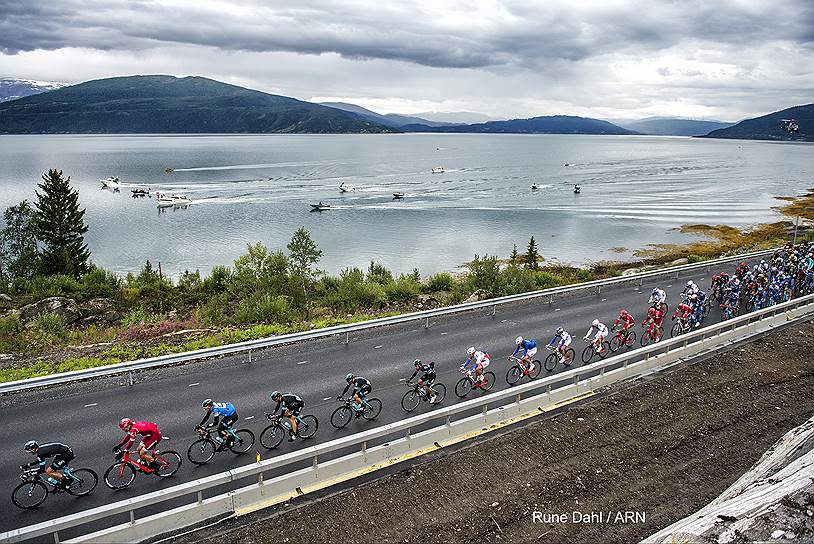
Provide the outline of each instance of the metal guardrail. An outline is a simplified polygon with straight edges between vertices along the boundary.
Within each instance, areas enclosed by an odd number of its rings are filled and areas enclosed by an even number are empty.
[[[746,337],[751,332],[750,326],[764,319],[794,311],[805,310],[795,319],[809,319],[814,313],[814,294],[812,294],[693,331],[678,337],[640,348],[593,363],[447,407],[379,427],[240,467],[225,472],[146,494],[0,534],[0,541],[17,542],[53,534],[55,542],[59,542],[58,532],[117,515],[129,514],[132,524],[135,520],[135,510],[190,495],[197,495],[197,504],[203,504],[203,491],[247,478],[255,478],[262,484],[264,472],[308,461],[315,469],[326,454],[358,445],[365,451],[370,442],[387,437],[409,437],[412,430],[441,419],[449,427],[452,416],[479,409],[485,414],[490,405],[496,408],[509,405],[541,389],[550,394],[555,384],[577,385],[596,376],[603,378],[607,371],[612,372],[614,367],[627,369],[629,365],[650,361],[671,353],[681,352],[719,337],[742,329]]]
[[[663,268],[631,275],[586,282],[574,285],[552,288],[464,304],[376,319],[358,323],[333,326],[317,330],[290,334],[186,352],[142,359],[99,367],[15,381],[0,383],[0,395],[29,389],[56,385],[89,379],[104,377],[218,357],[248,352],[250,363],[253,350],[344,334],[346,343],[350,341],[349,333],[415,321],[425,320],[425,327],[429,327],[430,318],[491,307],[494,316],[497,306],[531,299],[548,297],[548,303],[552,303],[556,295],[594,289],[601,293],[601,288],[638,281],[640,286],[645,279],[673,275],[677,278],[680,273],[705,268],[709,270],[714,266],[736,261],[748,260],[769,255],[777,248],[685,265]]]

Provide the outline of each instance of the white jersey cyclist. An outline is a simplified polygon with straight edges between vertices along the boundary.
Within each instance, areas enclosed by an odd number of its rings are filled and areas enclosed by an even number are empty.
[[[602,323],[596,318],[592,323],[585,336],[585,340],[588,340],[591,335],[595,330],[595,334],[592,341],[595,344],[600,344],[605,338],[608,334],[608,330],[607,326]]]
[[[484,369],[490,365],[490,358],[488,354],[481,350],[476,350],[470,347],[467,353],[469,357],[462,366],[462,369],[469,370],[471,365],[472,369],[476,370],[479,368]]]
[[[651,295],[649,302],[651,304],[662,304],[666,302],[666,292],[662,289],[654,288]]]

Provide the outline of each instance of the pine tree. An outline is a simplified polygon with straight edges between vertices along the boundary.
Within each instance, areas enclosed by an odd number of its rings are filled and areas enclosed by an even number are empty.
[[[37,200],[35,218],[38,238],[42,244],[42,256],[41,260],[42,272],[48,275],[62,274],[78,277],[88,270],[90,253],[84,241],[84,235],[88,229],[84,221],[85,210],[79,207],[79,192],[71,188],[70,177],[63,177],[62,171],[50,170],[42,176],[43,180],[38,186],[41,191],[36,192]]]
[[[512,252],[510,256],[510,263],[509,261],[510,266],[517,266],[519,262],[519,255],[518,253],[516,243],[515,245],[514,243]]]
[[[532,270],[536,270],[538,267],[539,256],[536,241],[532,235],[527,246],[527,251],[524,257],[524,264],[526,269]]]

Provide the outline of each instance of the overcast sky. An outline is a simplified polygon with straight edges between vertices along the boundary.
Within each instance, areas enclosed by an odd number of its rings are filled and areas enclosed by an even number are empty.
[[[227,82],[307,100],[352,102],[381,112],[474,111],[497,117],[526,117],[559,113],[616,119],[669,115],[735,120],[814,101],[814,0],[682,0],[668,1],[582,0],[424,1],[244,0],[238,3],[198,0],[0,0],[0,76],[72,83],[116,75],[145,74],[201,75]]]

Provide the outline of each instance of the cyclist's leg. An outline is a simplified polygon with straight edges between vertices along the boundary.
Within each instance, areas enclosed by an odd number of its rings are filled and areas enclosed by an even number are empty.
[[[46,474],[51,477],[63,483],[67,483],[67,479],[63,480],[64,470],[69,462],[74,458],[74,455],[72,453],[65,455],[56,455],[49,466],[46,467]]]

